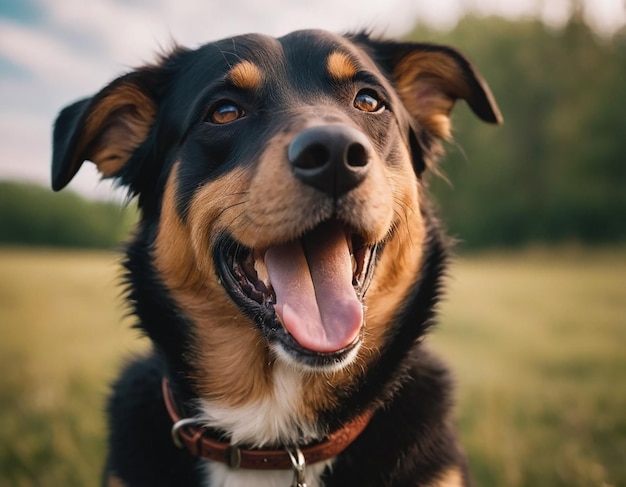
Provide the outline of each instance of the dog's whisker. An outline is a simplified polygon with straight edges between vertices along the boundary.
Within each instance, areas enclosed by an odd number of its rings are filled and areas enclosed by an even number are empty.
[[[217,214],[217,218],[216,219],[221,217],[227,212],[242,205],[244,205],[248,202],[244,200],[245,201],[240,201],[229,205],[221,209],[220,210]],[[240,215],[242,214],[240,213],[239,215],[234,218],[236,218]]]

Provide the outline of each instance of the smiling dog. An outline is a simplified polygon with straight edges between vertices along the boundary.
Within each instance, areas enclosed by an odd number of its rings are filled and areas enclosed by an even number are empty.
[[[67,185],[85,160],[93,161],[104,177],[114,178],[137,198],[141,217],[126,256],[127,297],[141,330],[153,341],[153,352],[129,365],[115,385],[109,405],[109,449],[104,486],[470,486],[465,457],[458,445],[451,416],[450,380],[446,368],[425,349],[421,341],[432,323],[446,261],[446,245],[426,196],[423,178],[440,153],[440,140],[450,137],[450,112],[457,98],[465,100],[479,119],[497,124],[501,117],[488,87],[464,56],[445,46],[377,40],[366,34],[339,36],[321,31],[299,31],[277,39],[260,35],[247,35],[210,43],[192,51],[178,47],[155,64],[140,68],[113,81],[96,95],[66,107],[55,124],[52,182],[55,191]]]

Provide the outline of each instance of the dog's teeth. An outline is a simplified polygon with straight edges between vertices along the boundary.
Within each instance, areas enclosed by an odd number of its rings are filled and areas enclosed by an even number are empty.
[[[269,290],[270,286],[270,281],[266,266],[263,258],[261,257],[255,259],[254,264],[254,268],[257,274],[258,280],[262,282]]]

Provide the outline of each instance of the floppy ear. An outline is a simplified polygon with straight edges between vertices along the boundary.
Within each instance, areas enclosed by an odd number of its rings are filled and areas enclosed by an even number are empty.
[[[362,34],[356,38],[371,49],[371,55],[392,81],[400,98],[414,120],[433,136],[440,138],[450,138],[450,113],[457,99],[464,99],[476,115],[485,122],[501,124],[502,117],[490,89],[479,73],[463,55],[455,49],[437,44],[407,43],[373,40]]]
[[[65,187],[77,172],[85,160],[93,162],[104,177],[114,177],[118,175],[133,153],[147,137],[155,119],[156,111],[156,102],[145,85],[141,81],[141,72],[135,71],[115,80],[93,97],[76,102],[61,111],[55,123],[53,137],[52,188],[57,191]]]

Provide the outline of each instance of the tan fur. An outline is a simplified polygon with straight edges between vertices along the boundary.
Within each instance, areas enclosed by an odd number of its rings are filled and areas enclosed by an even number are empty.
[[[451,130],[449,114],[457,98],[468,98],[470,94],[470,88],[466,82],[460,67],[452,58],[442,53],[417,51],[410,54],[398,64],[393,74],[398,93],[411,114],[429,131],[435,136],[449,139]]]
[[[267,367],[267,350],[250,321],[231,300],[217,280],[211,256],[211,247],[217,229],[225,226],[225,222],[236,220],[237,204],[242,198],[240,185],[247,178],[242,169],[237,169],[220,179],[200,189],[189,212],[189,226],[184,225],[175,209],[175,192],[176,168],[174,168],[167,185],[162,208],[162,217],[156,241],[155,262],[173,297],[189,319],[193,321],[198,344],[192,354],[198,376],[194,378],[204,398],[232,407],[240,406],[269,393],[270,385]]]
[[[463,481],[463,477],[458,467],[452,467],[447,470],[440,476],[439,476],[435,482],[431,483],[428,487],[463,487],[464,483]]]
[[[258,66],[249,61],[245,60],[233,66],[227,74],[226,79],[239,88],[250,90],[257,89],[262,85],[263,79],[263,74]]]
[[[365,300],[365,305],[367,309],[367,331],[372,337],[372,346],[378,348],[382,345],[390,322],[406,297],[408,291],[419,272],[422,256],[422,248],[425,236],[424,224],[419,207],[415,204],[418,200],[417,187],[415,179],[407,175],[396,174],[389,178],[394,185],[393,190],[396,202],[395,207],[396,217],[393,223],[395,229],[394,238],[388,240],[376,269],[376,273]]]
[[[84,160],[89,160],[95,163],[102,174],[106,177],[113,176],[121,169],[135,149],[145,140],[153,123],[156,112],[156,107],[153,101],[136,86],[131,83],[124,83],[105,96],[91,112],[86,122],[81,144],[78,148],[77,153],[78,158],[73,164],[80,164]]]
[[[327,70],[331,77],[339,81],[343,81],[353,79],[356,74],[357,74],[358,70],[356,63],[345,54],[341,52],[332,52],[327,59]]]

